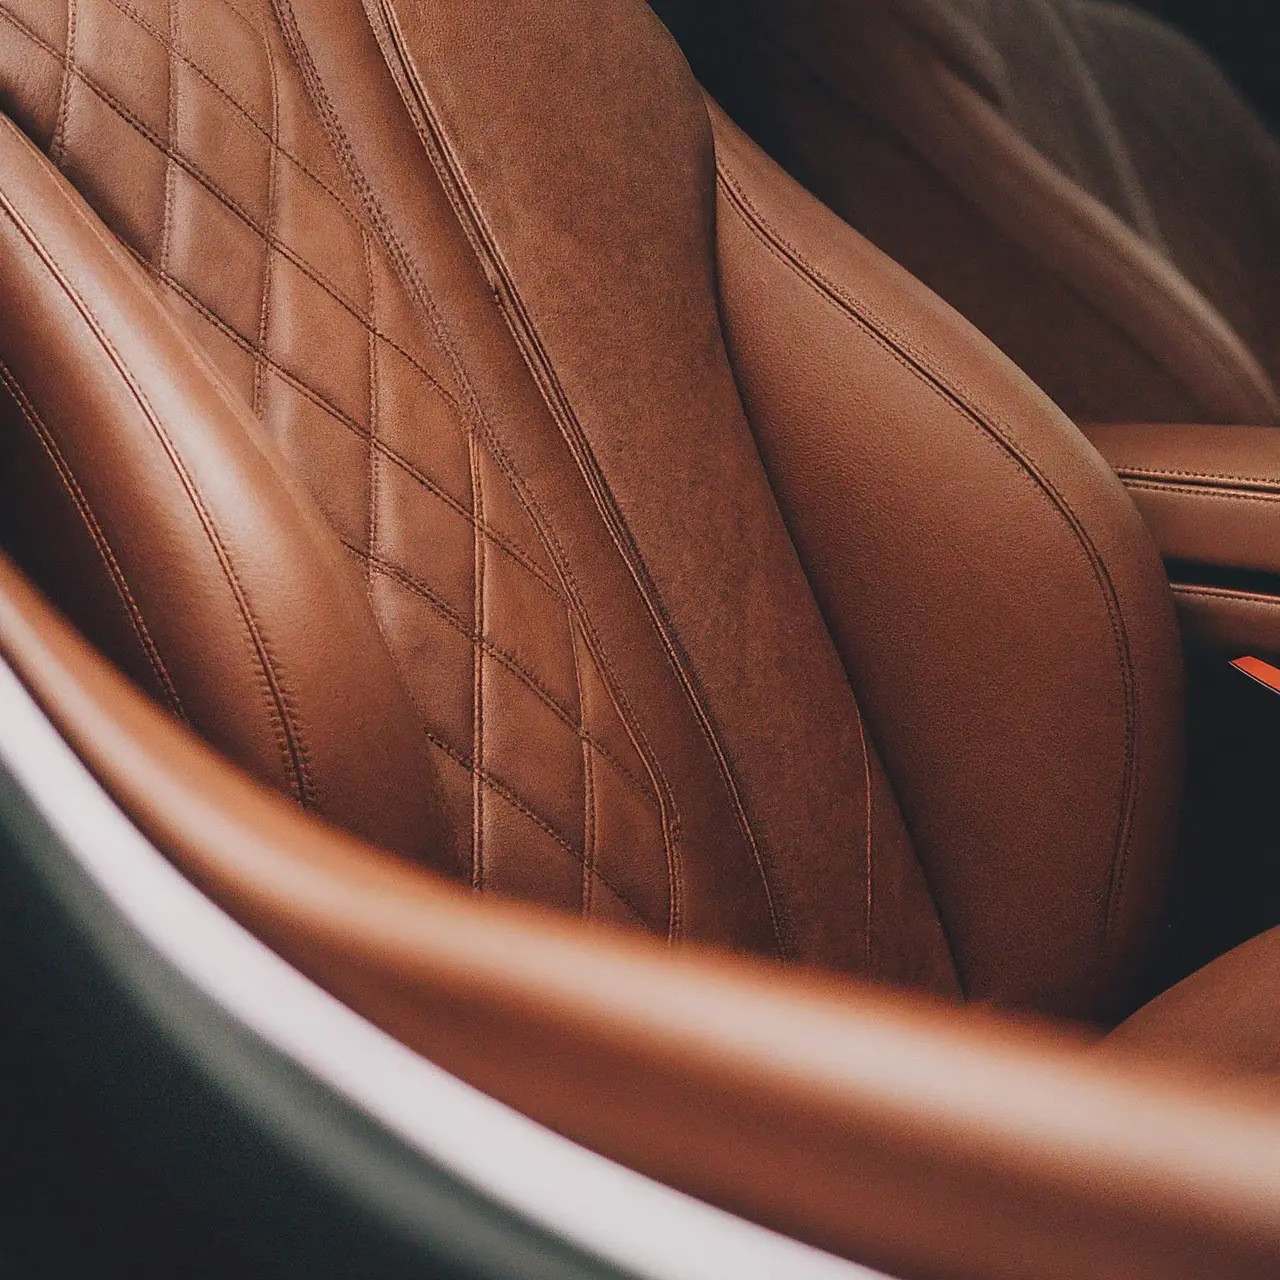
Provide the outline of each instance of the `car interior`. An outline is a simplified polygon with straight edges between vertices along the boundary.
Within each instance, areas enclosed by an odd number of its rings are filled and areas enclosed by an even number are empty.
[[[67,1274],[70,1242],[131,1276],[841,1276],[999,1280],[1280,1275],[1280,157],[1265,81],[1199,35],[1192,13],[1091,0],[217,0],[0,0],[0,888],[11,1084],[0,1147],[23,1275]]]

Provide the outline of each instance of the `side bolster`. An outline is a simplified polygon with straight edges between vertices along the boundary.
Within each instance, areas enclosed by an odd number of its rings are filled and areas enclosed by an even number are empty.
[[[24,549],[53,599],[174,712],[255,775],[344,826],[401,854],[438,860],[435,776],[424,739],[352,566],[308,497],[274,460],[251,415],[180,331],[145,273],[14,125],[0,120],[0,270],[5,300],[0,336],[0,422],[4,427],[3,530],[6,546]]]
[[[1120,1001],[1156,919],[1179,799],[1182,763],[1182,663],[1169,588],[1150,538],[1115,477],[1069,421],[966,322],[788,179],[723,116],[714,112],[720,177],[719,249],[722,307],[730,351],[757,440],[792,534],[889,773],[949,934],[968,995],[1059,1012],[1102,1013]]]
[[[465,228],[471,260],[464,271],[484,281],[482,318],[454,282],[440,292],[478,408],[476,428],[524,479],[606,652],[614,653],[639,721],[671,789],[683,847],[674,879],[687,881],[680,937],[726,939],[725,915],[752,922],[728,937],[794,959],[955,992],[951,960],[893,797],[864,735],[856,703],[787,534],[749,431],[722,339],[716,299],[714,151],[702,94],[673,43],[647,8],[622,0],[528,6],[364,0],[404,110],[375,109],[373,94],[388,77],[347,75],[350,60],[369,36],[354,19],[357,1],[288,0],[297,31],[375,191],[425,280],[438,273],[441,243]],[[903,929],[875,928],[880,910],[906,922]],[[868,895],[868,850],[875,843],[877,883]],[[423,213],[435,199],[449,215],[433,223]]]

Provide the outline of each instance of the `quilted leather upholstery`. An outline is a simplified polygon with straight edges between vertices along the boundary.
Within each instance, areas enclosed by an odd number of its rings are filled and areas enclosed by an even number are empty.
[[[570,598],[503,462],[465,426],[456,371],[368,227],[268,6],[226,2],[74,0],[68,7],[5,1],[0,54],[25,91],[13,112],[167,291],[173,307],[298,470],[367,580],[370,599],[440,756],[458,828],[469,830],[472,882],[672,933],[678,928],[672,844],[660,801],[661,776],[602,673],[580,609]],[[631,850],[628,864],[610,865],[609,850]]]
[[[448,827],[458,848],[432,857],[486,889],[583,912],[584,916],[859,968],[870,965],[868,876],[873,773],[857,738],[842,730],[840,751],[850,756],[851,792],[820,802],[810,821],[839,812],[840,839],[822,833],[847,905],[834,912],[811,866],[769,867],[776,854],[756,831],[697,696],[650,670],[669,661],[642,614],[633,615],[621,657],[607,651],[583,600],[584,565],[570,562],[546,508],[595,530],[581,493],[540,496],[493,430],[432,289],[492,326],[492,289],[478,270],[446,205],[431,233],[459,247],[451,272],[432,282],[405,264],[356,186],[362,179],[306,77],[307,58],[269,4],[242,0],[73,0],[72,4],[2,0],[4,106],[161,285],[172,311],[255,413],[310,491],[365,579],[370,602],[440,761]],[[632,585],[618,580],[616,552],[595,534],[595,558],[609,563],[610,618]],[[946,955],[932,910],[918,887],[913,899],[934,921],[926,953]],[[902,834],[885,836],[883,859],[912,859]],[[635,682],[645,687],[646,724],[633,713]],[[840,853],[846,839],[868,855],[851,862]],[[893,805],[877,766],[878,808]],[[541,399],[522,387],[520,394],[537,416]],[[892,812],[878,822],[886,833],[901,823]],[[946,973],[950,962],[932,958],[924,969]],[[774,880],[794,879],[798,901]],[[551,428],[543,410],[531,430]]]
[[[1166,580],[1122,489],[1053,406],[954,315],[834,221],[709,112],[677,49],[648,10],[627,0],[592,0],[588,39],[567,40],[563,6],[466,5],[455,0],[0,0],[0,106],[51,160],[143,268],[124,285],[64,182],[15,138],[0,176],[69,274],[105,291],[143,289],[165,320],[154,350],[208,355],[228,394],[200,429],[243,436],[259,417],[281,471],[304,481],[371,608],[398,674],[377,687],[424,730],[440,782],[443,836],[390,843],[490,891],[620,924],[1027,1007],[1077,1013],[1116,1007],[1154,923],[1178,779],[1178,655]],[[22,389],[83,442],[96,435],[40,370],[98,356],[29,247],[11,236],[11,269],[48,314],[12,324],[4,340],[31,374]],[[133,560],[190,671],[210,667],[201,637],[172,622],[198,581],[143,551]],[[725,188],[773,210],[769,236],[719,234]],[[218,746],[338,822],[332,803],[193,720]],[[108,504],[113,462],[101,443],[134,428],[106,420],[82,457]],[[315,636],[330,661],[363,666],[367,644]],[[294,584],[258,566],[257,586],[287,615]],[[72,614],[82,580],[66,571],[41,584]],[[865,300],[854,331],[831,317],[831,296]],[[341,759],[341,717],[329,716],[325,751]],[[1025,600],[1024,582],[1047,573],[1055,591]],[[161,495],[114,519],[145,524]],[[386,793],[400,795],[423,771],[404,768]],[[248,478],[239,536],[256,520]],[[293,630],[291,651],[304,667],[310,639]],[[98,413],[99,386],[85,375],[77,384]],[[1017,512],[1019,539],[1001,536],[1007,511]]]

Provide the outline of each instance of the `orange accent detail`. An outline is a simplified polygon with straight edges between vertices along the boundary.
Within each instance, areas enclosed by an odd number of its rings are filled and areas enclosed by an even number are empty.
[[[1280,694],[1280,669],[1255,657],[1243,656],[1231,662],[1231,666],[1275,693]]]

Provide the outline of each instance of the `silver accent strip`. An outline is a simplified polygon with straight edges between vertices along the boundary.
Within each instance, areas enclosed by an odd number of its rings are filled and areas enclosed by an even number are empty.
[[[255,1033],[432,1161],[518,1213],[645,1280],[888,1280],[877,1274],[702,1203],[587,1150],[478,1091],[395,1041],[292,968],[192,886],[128,820],[65,742],[7,665],[0,661],[0,758],[95,883],[135,929],[191,982]]]

